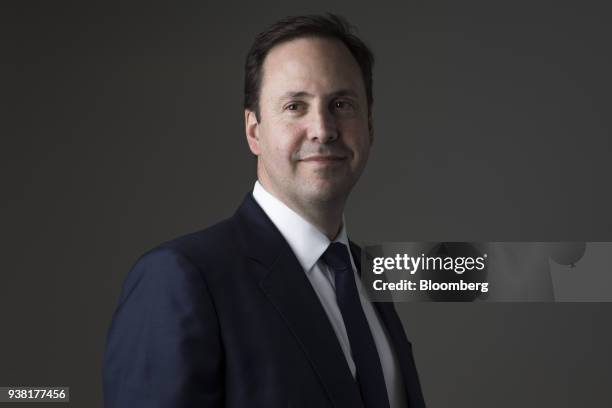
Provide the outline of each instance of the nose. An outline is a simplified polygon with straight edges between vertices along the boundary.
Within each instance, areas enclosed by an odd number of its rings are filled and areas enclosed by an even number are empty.
[[[338,138],[338,130],[334,116],[327,109],[321,108],[312,111],[309,126],[309,139],[323,144],[330,143]]]

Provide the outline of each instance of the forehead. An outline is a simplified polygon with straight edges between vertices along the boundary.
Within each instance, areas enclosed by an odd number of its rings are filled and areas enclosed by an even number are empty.
[[[268,53],[264,61],[261,87],[260,91],[262,99],[274,97],[289,90],[295,92],[307,92],[315,94],[330,93],[343,89],[349,89],[365,97],[365,90],[359,65],[347,47],[340,40],[320,37],[305,37],[284,42],[273,47]]]

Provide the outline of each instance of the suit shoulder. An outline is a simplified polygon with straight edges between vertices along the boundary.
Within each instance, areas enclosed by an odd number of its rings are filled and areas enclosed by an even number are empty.
[[[236,246],[232,224],[232,219],[228,218],[204,229],[183,235],[162,243],[156,247],[149,251],[145,255],[158,252],[164,252],[168,251],[176,253],[198,266],[214,263],[221,259],[236,255]]]

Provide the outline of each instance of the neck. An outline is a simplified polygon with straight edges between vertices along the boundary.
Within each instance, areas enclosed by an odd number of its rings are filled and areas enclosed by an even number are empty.
[[[285,202],[286,206],[287,205],[316,227],[327,236],[330,241],[336,239],[342,228],[342,220],[343,206],[332,208],[321,206],[311,205],[305,206],[301,206]]]
[[[267,191],[318,229],[331,241],[335,240],[341,230],[343,218],[343,211],[346,200],[345,198],[331,200],[319,201],[302,202],[298,200],[294,200],[278,192],[261,182],[260,182]]]

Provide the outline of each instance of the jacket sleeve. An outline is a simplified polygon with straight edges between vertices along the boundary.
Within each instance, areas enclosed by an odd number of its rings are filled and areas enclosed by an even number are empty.
[[[173,249],[161,248],[147,253],[137,262],[128,275],[108,334],[103,365],[103,387],[105,408],[157,408],[220,407],[224,405],[223,356],[218,320],[212,300],[200,270],[187,259]]]

